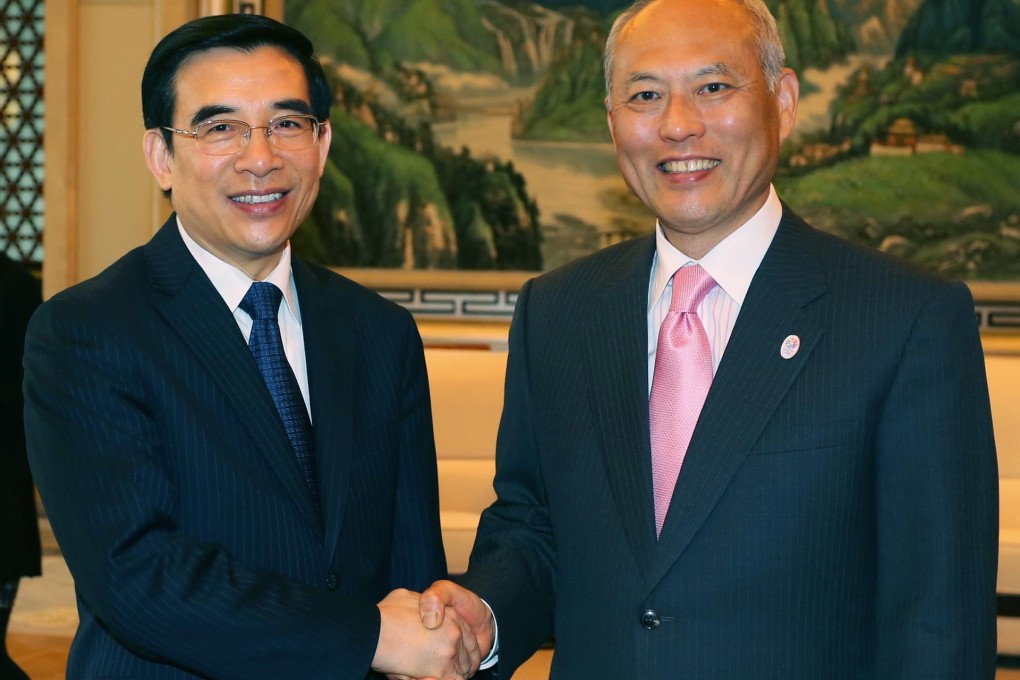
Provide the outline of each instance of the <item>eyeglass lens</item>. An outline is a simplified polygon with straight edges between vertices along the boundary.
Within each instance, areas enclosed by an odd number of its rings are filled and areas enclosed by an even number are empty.
[[[266,126],[251,126],[244,122],[231,120],[211,121],[199,125],[196,129],[196,139],[201,150],[209,154],[224,155],[235,153],[250,140],[250,135],[257,130],[264,130],[271,143],[280,150],[301,150],[311,146],[318,140],[319,124],[315,117],[294,115],[274,119]]]

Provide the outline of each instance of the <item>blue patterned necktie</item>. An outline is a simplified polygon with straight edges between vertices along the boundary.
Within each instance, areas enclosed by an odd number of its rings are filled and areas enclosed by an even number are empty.
[[[305,482],[317,507],[319,503],[316,479],[311,422],[294,373],[285,355],[278,318],[278,312],[282,297],[282,291],[272,283],[254,282],[238,306],[252,318],[253,323],[249,341],[249,348],[262,374],[300,465]]]

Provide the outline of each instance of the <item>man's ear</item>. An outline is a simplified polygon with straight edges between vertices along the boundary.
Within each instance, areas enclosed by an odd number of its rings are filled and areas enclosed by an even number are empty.
[[[157,129],[149,129],[143,135],[143,150],[148,168],[155,178],[160,188],[164,191],[169,191],[172,187],[172,169],[171,164],[172,154],[161,131]]]
[[[326,162],[328,158],[328,153],[330,148],[332,133],[332,125],[328,123],[323,126],[320,132],[319,143],[320,162],[319,177],[323,175]]]
[[[799,81],[793,70],[785,68],[778,84],[778,100],[780,119],[780,141],[786,140],[793,131],[796,121],[797,108],[799,99]]]
[[[606,109],[607,115],[607,123],[611,138],[615,145],[615,135],[613,125],[613,112],[610,97],[607,95],[604,99],[604,104]]]

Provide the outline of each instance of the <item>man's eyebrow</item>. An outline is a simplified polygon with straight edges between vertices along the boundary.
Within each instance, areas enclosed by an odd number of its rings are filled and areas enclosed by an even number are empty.
[[[698,79],[710,76],[733,76],[734,73],[725,62],[716,62],[696,69],[692,74],[693,79]],[[651,72],[643,71],[637,71],[627,76],[625,83],[630,84],[650,81],[653,82],[659,82],[663,79]]]
[[[693,74],[695,78],[700,78],[715,75],[721,75],[732,76],[733,74],[732,70],[723,62],[718,62],[704,66],[696,70]]]
[[[272,108],[275,110],[293,112],[312,115],[311,105],[305,101],[300,99],[288,99],[279,101],[273,103]]]
[[[196,126],[210,119],[223,114],[235,113],[237,109],[221,104],[203,106],[194,113],[191,119],[191,125]]]
[[[237,114],[237,109],[233,107],[221,104],[205,105],[198,109],[191,118],[191,122],[192,126],[196,126],[213,118],[226,114]],[[271,106],[275,111],[287,112],[294,112],[312,115],[312,112],[310,104],[300,99],[288,99],[275,102]]]
[[[653,73],[644,71],[640,71],[629,74],[625,80],[625,84],[630,84],[649,81],[656,82],[660,82],[661,78],[654,75]]]

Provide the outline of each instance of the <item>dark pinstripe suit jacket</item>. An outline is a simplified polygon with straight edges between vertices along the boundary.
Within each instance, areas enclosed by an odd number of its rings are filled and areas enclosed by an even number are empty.
[[[420,337],[408,312],[332,272],[294,260],[293,271],[302,312],[322,512],[317,514],[266,387],[229,309],[186,249],[172,217],[148,244],[130,253],[101,274],[52,298],[32,319],[26,346],[26,418],[30,461],[52,524],[75,581],[81,622],[68,662],[68,678],[364,678],[375,651],[380,623],[376,602],[395,586],[421,589],[446,571],[438,519],[437,479],[428,388]]]
[[[660,541],[654,532],[648,415],[646,305],[654,242],[650,237],[628,242],[534,280],[522,290],[511,332],[506,397],[497,450],[496,503],[485,512],[464,583],[492,604],[500,628],[500,677],[506,677],[552,632],[556,638],[553,678],[673,678],[681,680],[985,679],[994,677],[997,478],[987,390],[972,300],[965,286],[918,273],[899,262],[816,231],[787,211],[749,290],[690,445]],[[800,337],[800,351],[790,360],[779,355],[782,342],[791,333]]]

